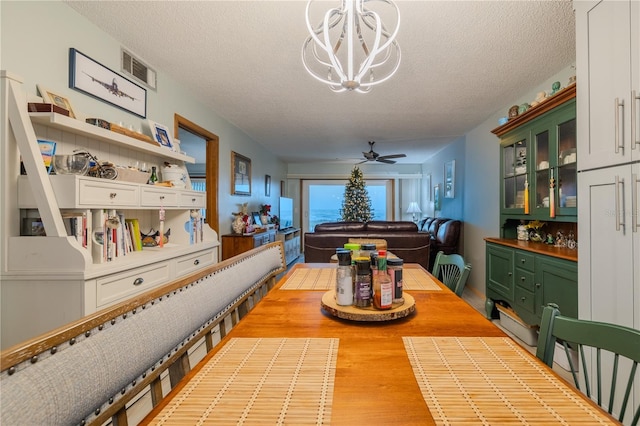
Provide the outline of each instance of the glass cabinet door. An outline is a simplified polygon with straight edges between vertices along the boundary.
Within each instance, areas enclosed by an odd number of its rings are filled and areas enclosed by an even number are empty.
[[[517,210],[521,212],[524,211],[525,193],[525,185],[527,181],[527,140],[524,138],[512,143],[502,145],[503,171],[503,185],[502,189],[503,195],[502,199],[503,201],[502,210],[512,211]]]
[[[563,215],[573,215],[577,214],[577,163],[576,140],[576,119],[574,118],[561,123],[557,127],[557,135],[558,139],[557,144],[558,148],[557,177],[558,214]]]
[[[550,133],[548,129],[540,131],[534,131],[534,147],[535,169],[535,185],[532,189],[532,193],[535,189],[535,195],[533,198],[533,205],[536,210],[545,209],[549,209],[550,195],[550,152],[549,139]]]
[[[544,120],[532,129],[532,142],[533,162],[535,162],[535,185],[532,189],[532,204],[534,214],[543,218],[577,214],[576,124],[575,114],[571,111],[565,111],[549,120]]]

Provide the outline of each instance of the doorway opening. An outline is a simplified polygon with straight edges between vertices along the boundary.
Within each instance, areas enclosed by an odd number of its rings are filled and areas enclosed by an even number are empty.
[[[196,159],[196,165],[188,165],[189,176],[192,181],[202,181],[207,193],[206,202],[205,221],[219,236],[218,194],[219,152],[219,140],[218,136],[212,133],[178,114],[174,114],[174,136],[181,141],[181,149]],[[185,141],[184,149],[182,145],[183,137]]]

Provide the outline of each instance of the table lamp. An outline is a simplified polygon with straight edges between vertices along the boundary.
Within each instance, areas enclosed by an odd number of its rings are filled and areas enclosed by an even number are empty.
[[[418,202],[411,202],[408,207],[406,213],[411,213],[412,215],[412,220],[414,223],[417,222],[416,215],[416,213],[421,213],[421,210],[417,203]]]

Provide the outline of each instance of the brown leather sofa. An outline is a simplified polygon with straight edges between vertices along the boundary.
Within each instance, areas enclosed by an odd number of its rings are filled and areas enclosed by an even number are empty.
[[[359,222],[330,222],[316,225],[314,232],[308,232],[304,234],[304,255],[306,263],[325,263],[330,261],[331,256],[335,254],[336,248],[342,247],[351,238],[385,239],[387,243],[387,250],[408,263],[420,263],[424,268],[429,268],[431,236],[427,233],[418,231],[418,227],[415,223],[407,221],[372,221],[367,223]]]
[[[429,217],[419,220],[418,227],[421,232],[428,232],[431,236],[430,258],[429,271],[432,270],[436,255],[438,251],[442,251],[446,254],[458,253],[459,248],[459,244],[462,222],[458,220],[453,220],[449,218],[438,218]]]

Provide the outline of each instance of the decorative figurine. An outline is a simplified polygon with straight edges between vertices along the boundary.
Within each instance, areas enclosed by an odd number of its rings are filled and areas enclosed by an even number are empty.
[[[554,243],[554,239],[552,234],[550,233],[548,233],[546,237],[546,239],[545,243],[551,245],[555,244]]]
[[[577,243],[575,239],[575,235],[573,231],[569,231],[567,238],[566,243],[567,248],[572,249],[576,249]]]
[[[511,119],[517,117],[519,113],[519,109],[518,105],[515,105],[509,108],[508,115],[509,119]]]
[[[557,81],[552,84],[552,90],[550,94],[550,96],[553,96],[555,94],[560,90],[561,86],[560,82],[558,81]]]

